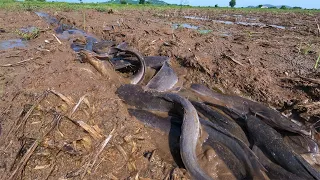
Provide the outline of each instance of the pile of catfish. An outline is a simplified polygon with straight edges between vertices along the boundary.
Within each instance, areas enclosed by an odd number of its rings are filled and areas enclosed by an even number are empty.
[[[115,42],[102,40],[71,25],[63,24],[58,20],[44,13],[36,13],[56,27],[57,38],[70,40],[71,48],[78,54],[80,62],[87,62],[94,66],[101,74],[110,77],[110,72],[117,70],[119,75],[128,74],[130,81],[118,88],[117,94],[128,106],[128,112],[147,126],[163,131],[168,141],[171,154],[178,165],[187,169],[193,179],[205,180],[214,179],[289,179],[293,180],[310,179],[320,179],[319,166],[320,165],[318,144],[313,140],[314,130],[313,126],[295,122],[274,109],[242,97],[223,94],[215,92],[205,86],[198,84],[194,84],[187,88],[178,86],[178,77],[171,66],[168,57],[158,56],[143,57],[139,52],[133,50],[124,42],[117,45]],[[217,165],[218,160],[222,162]]]

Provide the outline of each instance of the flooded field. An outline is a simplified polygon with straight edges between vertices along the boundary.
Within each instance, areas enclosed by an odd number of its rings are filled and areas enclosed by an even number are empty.
[[[116,71],[110,68],[107,73],[86,61],[77,53],[83,49],[92,50],[92,45],[103,40],[113,41],[116,45],[126,42],[131,49],[140,53],[143,57],[164,56],[171,60],[164,59],[172,68],[178,79],[172,92],[190,88],[191,84],[202,84],[217,92],[244,97],[271,107],[288,117],[298,124],[314,128],[313,137],[316,143],[320,142],[318,122],[320,115],[320,69],[316,64],[320,51],[320,30],[317,25],[320,21],[320,13],[283,12],[275,13],[268,12],[222,11],[195,9],[141,10],[137,11],[128,9],[99,12],[95,10],[63,11],[42,10],[36,11],[12,11],[0,10],[0,179],[141,179],[192,179],[180,158],[176,159],[178,151],[172,149],[172,145],[180,146],[178,140],[181,129],[174,131],[176,139],[170,139],[167,125],[154,126],[155,122],[167,115],[157,114],[154,121],[141,119],[152,116],[131,108],[118,93],[118,88],[135,80],[128,78],[138,72],[128,73],[135,64],[111,61],[114,69],[128,68],[124,71]],[[244,174],[245,168],[238,174],[230,174],[224,159],[206,148],[204,155],[197,151],[198,159],[211,158],[211,161],[201,161],[200,165],[216,179],[236,179]],[[320,157],[317,151],[310,160],[311,153],[299,153],[319,172]],[[55,23],[63,23],[66,27],[56,28]],[[218,144],[215,148],[223,150],[224,146]],[[146,97],[140,97],[145,101],[151,100]],[[147,81],[141,84],[148,86]],[[187,93],[188,98],[193,96]]]

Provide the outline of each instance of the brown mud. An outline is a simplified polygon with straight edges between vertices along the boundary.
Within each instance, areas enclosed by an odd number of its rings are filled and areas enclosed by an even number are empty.
[[[25,11],[10,11],[0,10],[0,40],[18,39],[17,29],[33,26],[40,28],[39,36],[28,41],[27,46],[0,51],[0,65],[13,64],[0,68],[0,179],[12,178],[33,179],[63,179],[83,177],[89,179],[184,179],[190,178],[184,169],[177,166],[168,154],[161,150],[167,147],[166,140],[154,142],[164,133],[147,128],[128,113],[126,106],[114,92],[126,80],[118,73],[114,73],[109,77],[103,77],[90,64],[79,62],[68,41],[62,41],[61,45],[53,35],[55,30],[33,12]],[[320,82],[320,70],[314,68],[320,49],[320,34],[315,19],[320,20],[320,14],[284,13],[273,14],[264,12],[242,13],[232,11],[186,10],[168,10],[162,11],[150,10],[140,11],[126,10],[109,12],[98,12],[93,10],[62,12],[48,11],[48,13],[57,17],[62,17],[75,26],[106,40],[125,41],[132,47],[144,55],[169,56],[173,67],[178,75],[180,85],[187,87],[192,83],[200,83],[226,93],[239,95],[264,103],[282,110],[286,113],[297,112],[305,119],[310,121],[319,118]],[[270,25],[286,26],[286,30],[269,26],[260,27],[235,24],[225,24],[206,20],[184,19],[185,15],[235,22],[251,20]],[[172,29],[172,23],[188,23],[210,31],[203,33],[193,29],[184,28]],[[100,144],[108,137],[112,131],[112,137],[99,155]],[[79,99],[83,99],[78,108],[71,114]],[[29,60],[20,64],[14,64],[24,60]]]

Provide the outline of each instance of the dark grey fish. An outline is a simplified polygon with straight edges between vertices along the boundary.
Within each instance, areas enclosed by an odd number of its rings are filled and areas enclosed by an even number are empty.
[[[297,125],[284,116],[279,112],[260,103],[256,102],[237,96],[226,95],[214,92],[205,86],[197,84],[191,85],[191,89],[201,95],[209,97],[211,102],[208,103],[215,105],[216,103],[220,107],[224,108],[231,117],[235,118],[239,118],[238,114],[245,115],[250,113],[254,113],[262,119],[268,124],[272,127],[285,130],[291,132],[308,135],[310,135],[310,131],[308,131],[306,127]],[[228,109],[233,109],[229,112]]]
[[[194,179],[208,180],[213,179],[201,169],[198,163],[197,158],[196,149],[200,131],[200,124],[198,115],[196,110],[191,103],[186,99],[176,94],[169,93],[163,95],[163,98],[174,103],[176,107],[182,110],[181,116],[183,116],[182,129],[180,140],[180,152],[183,163],[188,171]]]
[[[116,46],[118,47],[116,48],[123,49],[128,49],[128,45],[129,46],[127,42],[122,42]]]
[[[301,180],[301,177],[298,176],[286,170],[280,166],[271,161],[257,146],[254,146],[253,149],[254,152],[260,160],[260,161],[267,171],[266,172],[268,176],[270,179],[285,180]]]
[[[93,44],[92,48],[92,52],[93,51],[98,54],[103,54],[108,53],[106,54],[111,54],[111,50],[113,46],[114,48],[116,45],[115,41],[105,40],[103,41],[97,42]]]
[[[169,146],[171,154],[175,162],[182,165],[182,162],[180,154],[179,140],[181,133],[181,125],[182,121],[180,118],[172,116],[163,117],[147,111],[143,110],[132,109],[128,109],[130,115],[136,116],[135,117],[147,126],[152,128],[162,130],[160,131],[165,132],[168,137]],[[207,145],[211,147],[216,151],[220,158],[222,158],[228,167],[232,172],[237,179],[242,179],[245,177],[246,171],[243,164],[239,161],[237,157],[228,148],[218,141],[213,137],[209,136],[203,145],[203,146]],[[162,151],[167,151],[169,150],[163,149],[164,145],[158,148]],[[200,122],[207,121],[200,119]],[[167,137],[161,137],[160,140]],[[153,140],[157,141],[158,139]]]
[[[169,57],[163,56],[144,56],[144,59],[147,67],[150,67],[157,70],[163,66],[165,62],[169,62]],[[130,66],[138,65],[138,62],[129,57],[119,56],[120,57],[115,57],[111,59],[111,61],[114,65],[116,69],[119,69],[124,68]],[[118,50],[113,50],[109,53],[112,54],[113,51],[117,51]]]
[[[131,84],[137,84],[143,81],[145,75],[146,69],[146,64],[144,59],[142,55],[139,53],[133,50],[125,49],[114,48],[116,49],[120,52],[131,55],[135,56],[138,60],[140,64],[139,64],[140,66],[138,70],[133,76],[131,79]]]
[[[163,92],[172,89],[177,82],[178,82],[178,78],[175,72],[174,71],[166,61],[161,68],[154,77],[150,80],[146,86],[146,88],[155,90],[161,92]]]
[[[58,24],[58,26],[55,30],[55,31],[57,34],[61,34],[65,32],[66,33],[68,33],[68,29],[69,30],[75,29],[75,26],[74,25],[66,24],[61,23],[61,18]]]
[[[286,135],[288,136],[284,136],[284,141],[288,146],[292,148],[294,152],[298,154],[313,153],[319,153],[319,148],[317,143],[312,139],[308,137],[306,137],[299,135]]]
[[[110,48],[108,52],[108,54],[113,55],[117,55],[115,54],[119,53],[119,49],[123,50],[127,50],[129,48],[127,43],[126,42],[122,42],[119,44],[114,48]],[[113,45],[112,47],[114,47]]]
[[[166,56],[145,56],[146,66],[149,67],[156,69],[161,68],[164,64],[169,62],[170,60],[170,58]]]
[[[86,42],[85,49],[89,51],[93,51],[93,48],[94,44],[95,44],[99,41],[97,39],[91,36],[87,36],[86,38]]]
[[[75,52],[79,52],[84,49],[85,49],[85,45],[81,44],[73,43],[71,43],[70,47],[71,45],[71,50],[72,48]]]
[[[236,137],[243,141],[245,144],[249,146],[249,142],[242,128],[231,118],[222,112],[217,109],[208,107],[208,106],[203,103],[198,102],[194,101],[191,101],[192,103],[201,114],[207,118],[213,123],[218,125],[224,128]]]
[[[247,174],[247,176],[251,179],[268,179],[263,172],[264,171],[265,171],[264,167],[263,167],[256,156],[246,144],[238,138],[233,135],[225,129],[211,122],[207,121],[201,121],[201,124],[204,125],[206,131],[209,135],[209,137],[214,139],[215,140],[220,142],[232,151],[245,167]]]
[[[165,153],[170,152],[173,160],[178,166],[183,167],[183,165],[180,154],[180,149],[179,144],[181,132],[181,126],[182,120],[176,117],[172,116],[160,116],[155,114],[148,111],[135,109],[128,109],[130,115],[134,116],[140,121],[147,126],[154,129],[158,129],[166,134],[166,137],[156,138],[154,139],[155,143],[160,146],[158,147],[160,151],[165,152]],[[162,145],[164,139],[168,139],[165,143],[168,145]]]
[[[114,65],[112,66],[116,69],[114,70],[119,70],[124,68],[132,66],[132,65],[133,64],[128,61],[117,58],[113,58],[109,61]]]
[[[167,112],[173,109],[174,108],[174,104],[170,101],[164,99],[159,96],[162,94],[155,92],[145,91],[142,87],[137,85],[126,84],[119,87],[116,92],[118,96],[128,104],[132,106],[134,106],[138,109],[147,110],[159,111],[163,112]]]
[[[222,143],[214,139],[216,138],[212,137],[209,136],[207,140],[205,141],[204,146],[206,145],[211,147],[222,160],[226,165],[236,179],[246,179],[250,177],[247,177],[246,170],[244,166],[244,165],[232,151]]]
[[[264,171],[263,170],[260,165],[253,167],[259,162],[249,148],[241,142],[225,130],[204,119],[200,119],[200,122],[204,129],[209,135],[209,136],[203,145],[207,145],[213,148],[220,156],[237,179],[241,179],[248,178],[252,179],[257,176],[260,179],[264,179],[264,178],[260,171]],[[165,117],[160,117],[150,112],[142,110],[137,110],[129,109],[129,113],[134,116],[141,121],[146,125],[150,127],[159,129],[169,135],[170,151],[175,160],[180,163],[179,158],[180,154],[176,154],[180,148],[176,146],[180,142],[176,139],[181,135],[181,130],[180,128],[182,121],[180,118],[171,116]]]
[[[288,171],[302,178],[311,179],[320,179],[320,173],[313,169],[310,164],[309,164],[299,155],[294,153],[284,142],[282,136],[278,132],[268,125],[263,121],[256,117],[251,115],[246,117],[246,123],[248,131],[255,145],[261,149],[269,158],[281,166]]]
[[[182,120],[176,117],[167,115],[166,117],[157,115],[156,114],[146,110],[134,109],[129,108],[128,111],[130,115],[134,116],[144,124],[149,127],[152,128],[158,129],[167,134],[169,134],[172,125],[177,127],[181,126],[182,122]],[[181,131],[180,129],[178,136],[180,136]]]

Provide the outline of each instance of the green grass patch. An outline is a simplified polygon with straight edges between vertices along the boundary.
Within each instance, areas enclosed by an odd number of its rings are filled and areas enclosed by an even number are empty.
[[[319,65],[320,59],[320,52],[319,54],[315,64],[314,68],[317,69]]]
[[[21,30],[16,30],[16,32],[20,37],[21,39],[25,40],[29,40],[37,38],[39,36],[40,32],[39,28],[34,27],[30,32],[25,32]]]

